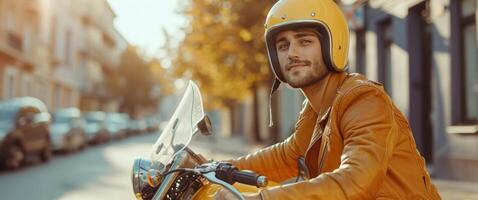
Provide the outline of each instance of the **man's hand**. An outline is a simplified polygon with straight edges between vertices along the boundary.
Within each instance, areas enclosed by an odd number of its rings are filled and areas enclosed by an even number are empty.
[[[238,200],[238,198],[232,193],[228,190],[224,189],[220,189],[216,194],[214,199],[217,200]],[[261,200],[261,197],[259,193],[249,193],[247,194],[242,194],[245,199],[248,200]]]

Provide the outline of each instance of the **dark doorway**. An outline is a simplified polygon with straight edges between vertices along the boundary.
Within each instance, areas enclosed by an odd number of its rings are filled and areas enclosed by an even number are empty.
[[[364,28],[355,31],[356,37],[355,57],[356,59],[356,72],[363,74],[366,74],[366,29]]]
[[[432,143],[433,139],[430,116],[431,112],[431,58],[431,25],[427,21],[429,11],[428,6],[428,1],[425,1],[415,6],[410,8],[407,17],[407,34],[408,42],[409,64],[409,72],[410,110],[409,119],[416,142],[418,148],[420,152],[425,158],[428,164],[433,163],[432,150],[433,146]]]
[[[392,71],[392,55],[391,48],[393,43],[393,39],[392,37],[393,33],[392,20],[390,17],[387,17],[382,20],[378,22],[377,27],[378,27],[377,34],[377,47],[378,53],[377,51],[378,59],[378,79],[383,85],[387,93],[392,97],[392,75],[391,77]]]

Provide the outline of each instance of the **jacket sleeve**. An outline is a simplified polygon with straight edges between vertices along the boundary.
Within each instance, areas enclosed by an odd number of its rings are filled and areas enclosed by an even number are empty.
[[[292,135],[282,142],[266,148],[255,153],[241,157],[237,159],[228,161],[242,170],[251,170],[262,175],[266,175],[269,180],[276,182],[281,182],[291,178],[297,176],[298,170],[297,171],[298,166],[297,159],[303,156],[310,140],[310,134],[314,126],[315,120],[306,120],[306,118],[317,116],[305,103],[298,122],[297,122],[295,131]],[[304,124],[309,123],[311,124]]]
[[[280,182],[288,179],[293,177],[297,175],[297,160],[300,155],[296,148],[295,139],[293,135],[284,141],[249,155],[241,157],[235,160],[229,161],[234,165],[243,170],[247,169],[268,177],[268,179],[276,182]]]
[[[340,120],[338,124],[344,143],[344,148],[342,153],[340,166],[335,171],[323,173],[316,177],[302,182],[279,186],[274,188],[266,189],[261,191],[262,199],[373,199],[376,195],[380,184],[387,172],[387,166],[392,154],[398,132],[396,127],[393,122],[393,108],[390,100],[385,94],[376,87],[367,85],[356,88],[351,91],[337,102],[337,109],[336,114],[333,120]]]

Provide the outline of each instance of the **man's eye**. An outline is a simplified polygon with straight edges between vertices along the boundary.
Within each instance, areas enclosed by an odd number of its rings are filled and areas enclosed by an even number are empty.
[[[286,50],[288,46],[287,44],[279,44],[278,46],[278,50]]]
[[[301,40],[301,44],[306,45],[312,43],[312,41],[308,40]]]

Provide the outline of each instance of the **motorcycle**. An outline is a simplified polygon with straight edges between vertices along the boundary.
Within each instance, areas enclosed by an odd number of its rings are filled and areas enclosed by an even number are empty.
[[[211,123],[208,117],[204,113],[202,100],[199,88],[194,82],[190,81],[179,104],[171,118],[152,148],[150,159],[140,158],[135,159],[132,170],[132,178],[133,188],[136,198],[145,200],[176,199],[213,199],[216,192],[222,187],[228,190],[240,199],[244,199],[241,193],[254,192],[258,192],[260,188],[267,187],[268,182],[266,177],[247,170],[239,170],[231,164],[223,162],[209,161],[205,159],[202,155],[196,153],[188,146],[193,136],[200,132],[203,135],[211,135],[212,131]],[[277,185],[274,182],[269,185]]]

